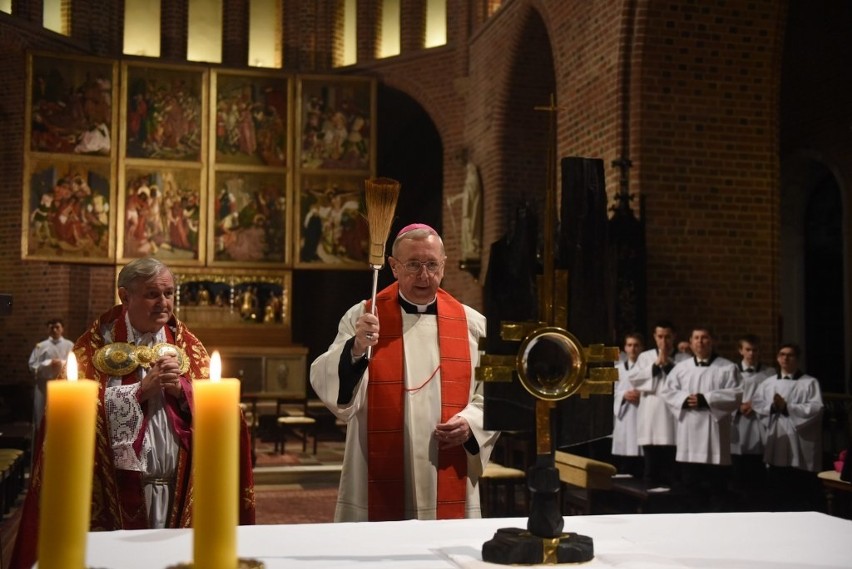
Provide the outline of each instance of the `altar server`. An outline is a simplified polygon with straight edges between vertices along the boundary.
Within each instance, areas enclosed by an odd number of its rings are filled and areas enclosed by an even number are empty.
[[[732,471],[732,488],[736,494],[741,509],[763,510],[763,497],[765,486],[765,467],[763,460],[765,429],[758,413],[754,411],[752,401],[755,393],[763,382],[776,374],[776,369],[760,362],[760,346],[758,336],[748,333],[738,340],[738,351],[742,359],[738,365],[742,376],[743,399],[739,407],[733,414],[731,435]]]
[[[614,390],[614,426],[612,438],[612,453],[620,472],[640,477],[643,470],[642,465],[642,449],[637,440],[637,417],[641,393],[632,386],[628,379],[629,370],[636,366],[637,359],[643,350],[644,341],[640,333],[629,333],[625,335],[623,350],[624,360],[618,363],[619,378]]]
[[[628,380],[641,395],[637,416],[637,442],[643,448],[644,462],[644,480],[649,488],[663,491],[670,489],[675,480],[676,422],[664,399],[660,395],[666,376],[673,368],[675,364],[689,357],[675,350],[675,329],[672,323],[664,319],[655,323],[653,337],[657,347],[642,352],[637,359],[636,365],[629,371]]]
[[[798,366],[800,350],[796,344],[783,344],[776,355],[780,370],[776,376],[763,382],[755,395],[753,403],[755,410],[762,416],[766,431],[764,460],[768,467],[769,489],[772,494],[771,510],[806,509],[818,508],[819,492],[815,473],[822,469],[822,424],[823,404],[820,386],[817,379],[802,372]]]
[[[682,483],[688,497],[690,509],[694,511],[720,510],[726,507],[727,468],[731,461],[730,444],[731,414],[740,404],[742,397],[741,378],[737,366],[732,362],[716,354],[713,349],[713,335],[707,327],[695,327],[690,335],[690,347],[694,357],[681,362],[668,374],[662,394],[677,419],[677,452],[676,459],[680,466]]]

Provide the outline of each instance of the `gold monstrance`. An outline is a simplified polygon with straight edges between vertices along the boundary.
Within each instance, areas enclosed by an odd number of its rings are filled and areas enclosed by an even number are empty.
[[[515,376],[535,399],[536,464],[527,470],[527,483],[531,493],[531,503],[527,529],[501,528],[482,548],[482,560],[503,564],[549,564],[585,562],[595,557],[592,537],[563,532],[564,521],[559,506],[560,478],[554,462],[554,451],[551,432],[551,413],[557,402],[579,393],[583,399],[593,394],[611,394],[613,382],[619,377],[612,363],[618,359],[618,348],[596,344],[585,347],[567,330],[568,314],[568,271],[555,269],[554,242],[557,215],[556,202],[555,118],[557,109],[552,98],[549,107],[535,107],[552,113],[545,210],[543,274],[540,281],[539,322],[501,322],[501,339],[521,342],[517,356],[483,355],[475,378],[481,381],[514,381]]]

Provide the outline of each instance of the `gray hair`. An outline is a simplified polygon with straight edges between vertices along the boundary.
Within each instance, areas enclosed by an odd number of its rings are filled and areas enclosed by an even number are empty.
[[[438,240],[441,247],[441,255],[446,257],[443,241],[440,235],[433,229],[429,227],[419,227],[403,233],[398,234],[392,245],[392,256],[396,257],[398,252],[398,247],[401,241],[406,240],[424,240],[431,236],[435,236]]]
[[[135,259],[123,267],[118,276],[118,287],[130,289],[133,283],[139,280],[146,282],[154,278],[161,273],[167,272],[174,278],[168,266],[158,259],[151,257],[144,257]]]

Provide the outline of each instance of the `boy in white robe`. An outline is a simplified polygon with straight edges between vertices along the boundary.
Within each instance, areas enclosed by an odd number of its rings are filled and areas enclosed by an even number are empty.
[[[675,466],[676,422],[664,399],[660,395],[667,375],[673,368],[675,364],[689,357],[675,350],[675,327],[670,321],[661,320],[655,324],[653,335],[656,347],[640,354],[635,365],[628,374],[628,380],[633,387],[641,393],[637,417],[637,442],[643,448],[644,464],[644,478],[647,488],[665,492],[670,489],[676,478]]]
[[[726,506],[727,468],[730,464],[730,442],[731,414],[739,405],[742,399],[741,378],[737,366],[730,361],[714,353],[712,333],[706,328],[694,328],[690,338],[690,347],[695,357],[677,364],[667,377],[662,395],[677,418],[677,460],[681,468],[681,478],[692,511],[723,510]]]
[[[64,325],[61,319],[53,318],[47,321],[48,338],[38,343],[33,350],[29,359],[29,366],[35,381],[33,415],[33,441],[36,441],[36,433],[40,427],[44,412],[46,397],[46,387],[47,381],[52,380],[58,377],[73,346],[73,342],[63,337]]]
[[[822,469],[822,421],[823,405],[820,386],[817,379],[800,371],[798,365],[800,350],[796,344],[783,344],[778,351],[779,372],[775,378],[770,378],[762,383],[753,400],[754,409],[762,416],[766,431],[764,460],[768,467],[767,475],[771,501],[770,509],[774,511],[819,509],[821,497],[816,473]]]
[[[758,337],[752,334],[747,334],[738,339],[738,351],[742,359],[738,365],[742,378],[743,397],[742,402],[732,417],[731,443],[732,463],[732,490],[736,493],[741,509],[763,511],[763,496],[765,488],[765,467],[763,460],[765,429],[760,417],[753,408],[752,399],[761,384],[768,378],[776,374],[776,369],[760,362],[760,350]]]
[[[618,364],[619,379],[614,389],[614,427],[612,437],[612,453],[620,472],[630,474],[640,479],[643,470],[642,463],[642,449],[637,440],[637,417],[641,393],[632,386],[628,379],[628,373],[636,364],[637,359],[643,350],[643,339],[640,333],[628,333],[624,339],[624,360]]]

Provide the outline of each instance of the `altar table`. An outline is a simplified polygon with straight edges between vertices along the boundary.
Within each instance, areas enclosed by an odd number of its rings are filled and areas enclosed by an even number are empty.
[[[784,513],[648,514],[565,517],[565,530],[593,537],[596,556],[591,562],[575,565],[583,569],[601,567],[637,568],[798,569],[810,567],[845,569],[852,567],[852,521],[813,512]],[[475,520],[462,520],[244,526],[238,529],[239,556],[263,561],[268,569],[299,568],[322,569],[429,569],[505,567],[481,561],[481,547],[499,527],[526,527],[526,518],[490,518]],[[88,534],[87,567],[100,569],[157,569],[192,560],[192,530],[136,530],[92,533]]]

